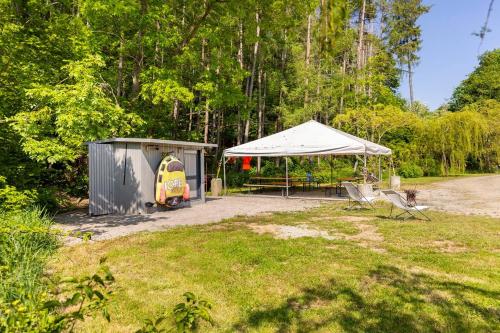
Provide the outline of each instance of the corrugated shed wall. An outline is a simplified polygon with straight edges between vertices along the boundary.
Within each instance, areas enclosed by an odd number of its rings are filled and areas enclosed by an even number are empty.
[[[205,195],[206,196],[205,190],[206,188],[205,166],[204,153],[205,153],[204,149],[200,149],[200,171],[201,183],[200,185],[201,201],[204,202],[206,201]]]
[[[110,214],[114,213],[114,189],[113,180],[114,176],[113,171],[115,167],[115,164],[112,144],[98,144],[92,143],[88,145],[89,152],[88,156],[89,160],[89,215],[97,215]]]
[[[204,199],[204,157],[202,148],[194,148],[186,149],[182,147],[167,145],[116,142],[107,144],[89,143],[89,196],[90,200],[89,213],[93,215],[114,214],[130,214],[145,213],[145,202],[154,202],[155,174],[159,164],[166,155],[171,154],[175,156],[185,164],[187,176],[192,177],[188,181],[190,185],[192,199]]]
[[[141,144],[137,143],[114,143],[114,151],[115,163],[114,176],[115,184],[114,188],[115,192],[114,199],[115,212],[121,214],[144,213],[144,204],[142,196],[141,181],[142,153]]]

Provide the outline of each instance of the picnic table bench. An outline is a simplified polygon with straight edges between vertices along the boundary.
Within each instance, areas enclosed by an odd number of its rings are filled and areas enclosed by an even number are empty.
[[[283,197],[287,188],[293,190],[293,185],[284,183],[276,182],[274,183],[261,184],[247,183],[243,184],[243,186],[249,189],[249,190],[254,189],[262,190],[266,188],[272,188],[281,189],[281,193]]]
[[[247,185],[256,185],[260,184],[269,185],[267,184],[274,185],[282,185],[286,186],[286,182],[287,178],[285,177],[270,177],[256,176],[250,178],[250,181],[255,181],[255,183],[250,183]],[[310,189],[313,185],[315,188],[319,188],[319,181],[312,179],[309,180],[305,177],[288,177],[288,185],[293,188],[298,184],[302,186],[302,191],[305,191],[307,185]]]

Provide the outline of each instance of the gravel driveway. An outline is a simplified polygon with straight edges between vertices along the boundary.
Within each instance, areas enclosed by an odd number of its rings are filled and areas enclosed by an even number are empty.
[[[471,176],[432,184],[420,187],[417,187],[418,192],[417,197],[418,202],[431,206],[433,210],[438,210],[456,213],[467,214],[485,215],[495,217],[500,217],[500,175],[492,175],[490,176]]]
[[[216,222],[239,215],[254,215],[266,212],[297,211],[319,206],[320,202],[316,200],[308,200],[273,198],[231,196],[218,198],[209,198],[205,204],[195,204],[190,207],[144,215],[108,215],[93,217],[88,216],[86,212],[80,211],[57,216],[56,221],[59,227],[67,231],[86,232],[92,232],[92,240],[100,240],[109,239],[143,231],[156,231],[176,226],[205,224]],[[68,243],[80,242],[77,238],[71,238]]]
[[[293,199],[234,196],[216,198],[209,198],[205,204],[196,204],[192,207],[160,212],[148,215],[109,215],[94,217],[90,217],[83,211],[56,216],[56,220],[62,229],[81,232],[92,232],[92,240],[101,240],[114,238],[143,231],[157,231],[176,226],[205,224],[216,222],[239,215],[255,215],[266,212],[298,211],[319,206],[320,200],[307,200]],[[418,192],[417,199],[420,203],[428,205],[434,210],[439,210],[456,213],[486,215],[500,218],[500,174],[491,176],[467,177],[417,187]],[[69,244],[79,242],[79,238],[73,238],[68,241]]]

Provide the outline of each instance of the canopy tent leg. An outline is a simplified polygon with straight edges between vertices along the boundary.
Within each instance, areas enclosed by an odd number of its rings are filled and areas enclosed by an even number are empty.
[[[223,180],[224,196],[228,195],[227,194],[227,190],[226,177],[226,166],[225,168],[226,163],[226,159],[224,154],[224,152],[222,156],[223,160],[223,174],[224,178]]]
[[[286,177],[286,198],[288,198],[289,194],[289,188],[288,183],[289,185],[288,176],[288,157],[285,157],[285,161]]]
[[[380,183],[382,180],[382,174],[381,161],[381,157],[379,154],[378,159],[379,179]]]
[[[365,152],[363,162],[364,166],[363,175],[363,184],[366,184],[367,178],[367,171],[368,173],[367,166],[367,156]]]
[[[330,166],[330,186],[333,185],[333,155],[330,155],[330,164],[329,162]]]

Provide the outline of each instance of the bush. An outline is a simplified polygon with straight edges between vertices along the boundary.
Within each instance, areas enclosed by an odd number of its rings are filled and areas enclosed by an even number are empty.
[[[43,286],[40,280],[46,260],[55,250],[57,246],[57,240],[55,236],[48,231],[53,222],[39,209],[26,210],[28,211],[8,212],[0,213],[0,265],[2,269],[0,272],[2,282],[0,285],[0,298],[3,300],[12,301],[19,298],[23,299],[32,297],[43,290]]]
[[[0,176],[0,209],[7,210],[15,210],[22,209],[34,203],[36,199],[37,195],[36,190],[27,190],[21,191],[17,189],[13,186],[7,184],[6,177]]]
[[[248,172],[228,171],[230,172],[226,172],[227,180],[227,186],[230,187],[240,187],[249,180],[250,176],[249,172]]]
[[[41,210],[35,209],[28,211],[6,212],[0,213],[0,278],[1,282],[0,287],[0,331],[7,327],[10,332],[22,331],[31,327],[30,322],[38,322],[40,331],[47,329],[50,321],[47,310],[34,311],[39,307],[39,301],[48,291],[42,280],[46,261],[55,250],[57,246],[57,238],[48,231],[52,222]]]
[[[75,322],[83,319],[97,310],[102,310],[104,316],[109,320],[109,316],[105,306],[109,293],[108,287],[113,280],[113,276],[105,266],[101,267],[100,273],[78,279],[72,278],[60,279],[54,276],[48,277],[45,272],[47,260],[55,251],[58,245],[57,237],[61,232],[51,229],[52,221],[41,209],[0,212],[0,332],[61,332],[68,329],[72,331]]]
[[[425,174],[424,173],[421,167],[413,163],[402,163],[399,169],[399,170],[398,174],[403,177],[406,178],[414,178],[421,177]]]
[[[431,158],[425,158],[419,163],[422,167],[424,174],[424,176],[437,176],[441,175],[439,163],[435,160]]]

